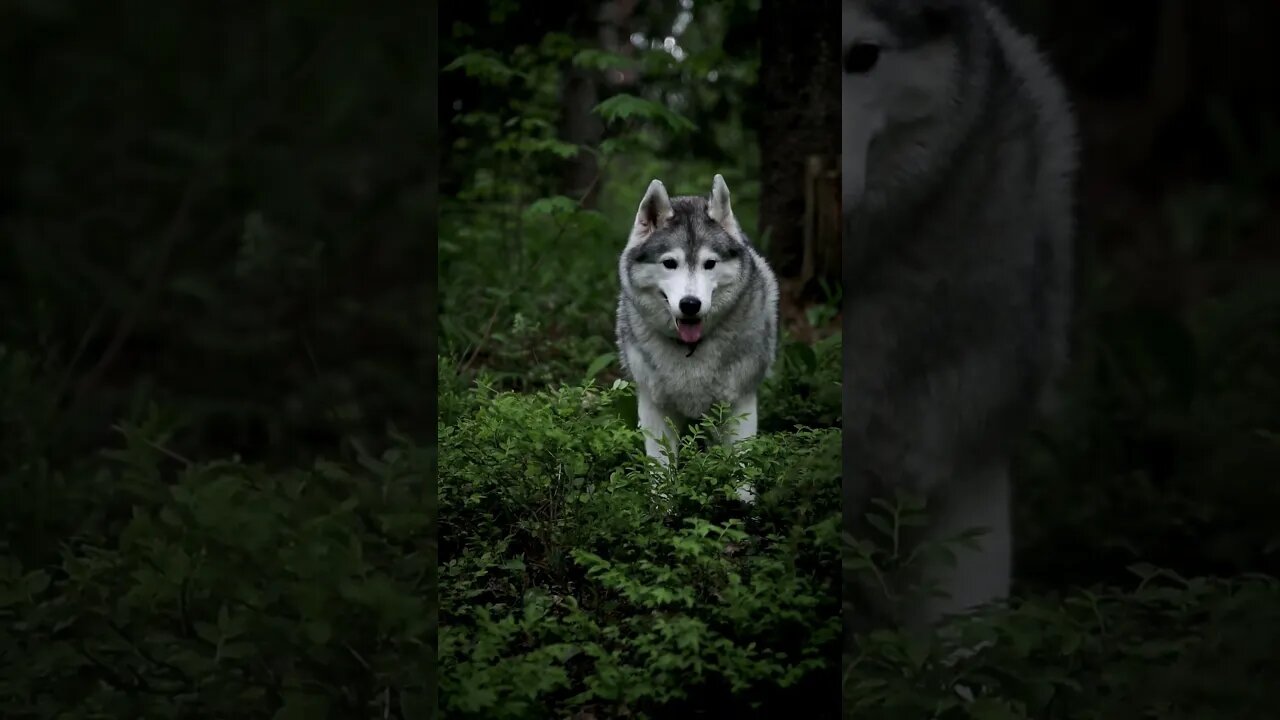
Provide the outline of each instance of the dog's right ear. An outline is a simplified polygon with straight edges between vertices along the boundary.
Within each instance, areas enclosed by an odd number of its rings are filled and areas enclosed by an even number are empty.
[[[650,184],[640,204],[636,215],[634,233],[639,234],[647,234],[660,227],[673,217],[674,213],[670,199],[664,185],[655,178]]]

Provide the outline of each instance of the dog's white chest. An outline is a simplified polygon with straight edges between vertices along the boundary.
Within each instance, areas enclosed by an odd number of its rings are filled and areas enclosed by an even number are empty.
[[[755,389],[744,386],[748,383],[716,346],[699,346],[690,357],[687,348],[672,343],[666,347],[651,348],[645,357],[635,350],[628,350],[628,363],[638,386],[656,406],[689,419],[695,419],[703,415],[717,403],[731,403]]]

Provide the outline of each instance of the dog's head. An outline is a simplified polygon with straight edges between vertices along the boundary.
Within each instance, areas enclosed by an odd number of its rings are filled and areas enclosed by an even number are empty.
[[[974,0],[844,0],[842,7],[842,194],[844,207],[849,208],[864,200],[864,193],[882,193],[887,185],[921,170],[935,158],[949,151],[949,144],[963,124],[961,108],[974,94],[975,82],[982,80],[979,58],[984,48],[980,4]]]
[[[663,333],[687,343],[697,343],[724,311],[735,303],[750,266],[745,239],[731,208],[729,190],[722,176],[716,174],[710,197],[669,197],[664,185],[656,179],[651,182],[640,203],[622,261],[621,281],[645,316],[663,328]]]

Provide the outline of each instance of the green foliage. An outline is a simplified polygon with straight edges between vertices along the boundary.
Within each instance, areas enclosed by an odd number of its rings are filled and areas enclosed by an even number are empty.
[[[592,110],[611,122],[634,118],[652,121],[661,121],[671,130],[676,132],[693,130],[696,126],[682,116],[659,103],[625,94],[618,94],[600,103]]]
[[[799,341],[787,340],[783,342],[771,377],[761,390],[759,400],[761,429],[767,431],[789,430],[796,426],[815,427],[839,427],[841,423],[841,376],[843,372],[841,335],[835,334],[810,345]]]
[[[576,53],[573,58],[573,63],[575,67],[592,69],[600,71],[612,69],[625,69],[634,68],[636,64],[634,60],[625,56],[595,48],[584,48]]]
[[[178,452],[267,456],[278,462],[308,462],[316,451],[352,439],[370,446],[383,442],[389,418],[405,429],[428,430],[432,422],[415,398],[428,394],[426,363],[433,355],[426,314],[435,280],[422,266],[429,258],[423,120],[434,110],[424,90],[434,84],[428,67],[400,51],[421,46],[420,31],[407,19],[373,18],[353,4],[321,10],[311,3],[286,0],[261,13],[244,14],[221,4],[198,6],[145,3],[123,10],[112,4],[18,3],[2,11],[0,98],[9,138],[0,149],[11,169],[4,187],[4,228],[0,251],[0,333],[11,352],[24,354],[34,387],[0,385],[0,402],[9,402],[10,390],[44,397],[24,407],[23,427],[5,427],[1,444],[29,434],[22,457],[79,458],[111,441],[111,425],[153,401],[182,417],[182,427],[171,443]]]
[[[880,629],[858,635],[844,656],[844,717],[893,720],[926,717],[939,720],[988,719],[1081,720],[1107,718],[1225,718],[1265,716],[1276,701],[1274,685],[1267,680],[1280,636],[1280,580],[1248,572],[1232,579],[1190,577],[1145,563],[1134,563],[1119,582],[1019,593],[1007,603],[994,604],[948,621],[934,631],[917,633]],[[917,498],[900,496],[893,502],[874,500],[866,518],[874,531],[865,539],[845,538],[844,567],[864,589],[863,602],[897,604],[909,595],[932,590],[920,582],[886,583],[891,574],[946,563],[959,546],[984,542],[976,528],[940,542],[918,543],[911,532],[929,523],[929,507]],[[852,602],[854,614],[868,609]]]
[[[501,87],[514,78],[528,79],[527,75],[514,70],[493,54],[476,52],[461,55],[443,67],[442,71],[462,70],[469,77],[473,77],[487,84]]]
[[[8,2],[0,12],[0,99],[6,132],[0,146],[7,170],[0,188],[0,671],[0,718],[421,718],[429,701],[426,685],[434,660],[434,510],[426,480],[434,339],[425,331],[435,279],[427,264],[434,211],[427,189],[434,78],[418,22],[405,13],[376,17],[360,5],[283,1],[247,11],[222,4]],[[417,438],[414,443],[388,432],[389,425]]]
[[[1280,634],[1280,585],[1273,578],[1246,576],[1234,580],[1184,579],[1174,573],[1134,566],[1142,581],[1135,587],[1104,587],[1014,601],[1008,609],[992,609],[952,624],[946,633],[925,638],[884,631],[862,638],[850,661],[844,683],[845,718],[899,718],[1068,720],[1102,718],[1221,719],[1266,716],[1275,705],[1274,684],[1268,680]]]
[[[431,521],[422,479],[428,469],[428,454],[400,438],[382,458],[362,457],[357,465],[320,461],[310,468],[275,473],[237,462],[184,463],[176,472],[155,428],[126,426],[123,447],[106,453],[107,462],[89,491],[102,509],[124,505],[129,514],[86,521],[62,544],[57,561],[34,566],[6,554],[0,561],[0,711],[5,718],[193,717],[290,718],[421,717],[425,675],[432,667],[435,622],[429,609],[433,557],[421,529]]]
[[[674,193],[705,194],[716,171],[724,174],[733,189],[735,211],[748,233],[754,231],[758,192],[758,155],[741,111],[743,96],[755,79],[755,54],[729,55],[720,45],[731,31],[733,3],[710,3],[697,6],[698,21],[687,25],[679,40],[683,55],[679,62],[665,46],[631,47],[628,55],[599,49],[597,38],[577,38],[563,32],[501,34],[482,25],[479,16],[459,8],[449,41],[455,51],[443,74],[471,91],[450,118],[452,141],[445,158],[445,172],[457,189],[442,200],[439,266],[440,348],[470,376],[482,369],[487,379],[505,388],[531,390],[592,376],[606,383],[617,377],[617,363],[603,359],[612,351],[616,259],[627,237],[639,199],[651,179],[660,176]],[[570,145],[561,131],[565,114],[562,91],[567,74],[576,69],[599,73],[620,70],[640,73],[641,82],[617,91],[599,83],[602,95],[590,112],[604,123],[604,134],[593,145]],[[567,196],[559,180],[566,160],[592,159],[600,174],[592,185],[594,206],[584,196]],[[648,18],[657,34],[675,17]],[[502,11],[521,17],[532,9],[512,7]]]
[[[441,577],[441,629],[442,707],[449,717],[505,718],[560,717],[583,709],[604,716],[666,717],[673,711],[747,710],[767,700],[801,699],[797,688],[834,686],[840,633],[837,596],[839,434],[828,429],[759,436],[733,452],[721,447],[698,448],[724,417],[710,418],[686,438],[675,471],[665,471],[647,461],[635,422],[633,388],[619,381],[607,390],[589,384],[525,394],[453,386],[441,407],[457,408],[440,427]],[[732,497],[743,482],[758,488],[758,510],[745,516]]]
[[[477,97],[452,115],[453,140],[444,170],[457,181],[458,192],[443,198],[439,248],[440,297],[440,348],[470,375],[481,369],[502,388],[535,389],[592,375],[607,382],[617,377],[617,364],[592,365],[591,360],[607,356],[613,345],[613,296],[617,293],[616,263],[649,179],[661,176],[674,193],[708,193],[713,173],[723,173],[732,188],[736,214],[751,232],[759,190],[757,153],[739,112],[741,94],[754,82],[754,56],[728,56],[718,43],[727,33],[726,5],[710,4],[698,7],[699,20],[680,37],[685,58],[677,62],[663,46],[641,47],[628,56],[599,49],[597,40],[551,32],[496,50],[484,44],[491,31],[461,20],[452,27],[453,58],[443,65],[445,76],[465,76]],[[638,71],[644,82],[600,98],[590,113],[605,121],[605,133],[595,145],[570,145],[560,132],[564,116],[562,84],[569,69]],[[558,180],[565,160],[593,157],[600,174],[593,186],[595,206],[565,194]],[[723,104],[727,110],[701,124],[689,118]],[[682,151],[684,141],[694,141],[700,152]],[[704,82],[708,73],[717,73],[717,82]]]
[[[1064,583],[1119,582],[1125,565],[1147,561],[1189,573],[1280,572],[1280,556],[1266,548],[1276,534],[1274,516],[1280,504],[1280,488],[1272,480],[1280,471],[1280,446],[1266,440],[1266,433],[1280,426],[1280,387],[1274,369],[1280,366],[1280,299],[1275,278],[1263,274],[1258,280],[1241,282],[1235,291],[1202,304],[1185,316],[1149,309],[1111,310],[1102,315],[1094,352],[1083,356],[1063,394],[1063,415],[1032,444],[1020,462],[1017,535],[1024,550],[1023,573],[1030,587],[1062,587]]]

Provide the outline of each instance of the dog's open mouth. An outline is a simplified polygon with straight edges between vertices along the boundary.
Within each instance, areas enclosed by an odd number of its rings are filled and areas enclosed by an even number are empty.
[[[681,341],[691,344],[700,341],[702,334],[702,321],[699,319],[677,319],[676,325],[677,331]]]

